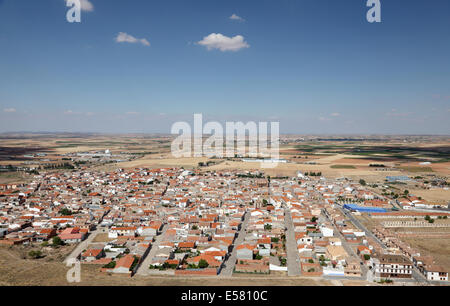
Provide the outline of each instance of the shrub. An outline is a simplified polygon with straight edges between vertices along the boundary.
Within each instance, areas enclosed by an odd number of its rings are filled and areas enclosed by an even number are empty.
[[[42,252],[38,250],[33,250],[29,252],[28,255],[30,257],[34,259],[37,259],[42,257]]]

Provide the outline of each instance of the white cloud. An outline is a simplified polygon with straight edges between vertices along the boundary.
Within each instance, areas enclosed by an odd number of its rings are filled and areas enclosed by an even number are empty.
[[[204,46],[209,50],[215,49],[219,49],[221,51],[237,51],[244,48],[250,48],[249,44],[245,41],[243,36],[239,35],[232,37],[228,37],[223,35],[219,33],[212,33],[204,38],[197,44]]]
[[[331,116],[336,117],[340,116],[340,113],[336,112],[334,113],[332,113]]]
[[[3,111],[7,113],[12,113],[16,112],[16,109],[14,108],[5,108]]]
[[[80,0],[81,8],[82,11],[92,12],[94,10],[94,6],[93,5],[90,1],[91,0]],[[68,1],[69,0],[65,0],[67,6]]]
[[[140,43],[145,46],[150,46],[150,44],[148,40],[144,38],[140,39],[126,33],[122,32],[121,32],[116,36],[115,41],[119,43]]]
[[[239,21],[243,21],[241,22],[245,21],[245,19],[235,14],[232,14],[229,18],[229,19]]]
[[[133,111],[129,111],[125,113],[128,115],[138,115],[139,113],[140,112]]]

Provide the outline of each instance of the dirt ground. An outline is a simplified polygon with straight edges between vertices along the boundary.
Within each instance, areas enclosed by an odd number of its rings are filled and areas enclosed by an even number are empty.
[[[65,285],[86,285],[109,286],[132,285],[159,286],[306,286],[310,285],[319,286],[325,286],[332,285],[332,282],[318,278],[309,278],[295,277],[297,278],[274,276],[244,276],[224,278],[210,277],[180,277],[148,276],[144,277],[138,276],[131,277],[120,275],[115,275],[99,272],[100,267],[96,265],[82,264],[81,277],[81,283],[68,283],[66,279],[66,275],[69,268],[62,263],[63,258],[71,251],[72,247],[65,247],[54,251],[48,252],[44,251],[46,257],[39,259],[30,259],[27,255],[30,250],[43,249],[38,247],[33,248],[29,247],[16,246],[12,247],[0,246],[0,285],[4,286],[21,285],[19,286],[37,285],[42,286]]]
[[[435,260],[437,264],[441,265],[450,271],[450,239],[426,238],[402,238],[402,240],[409,244],[413,247],[418,249],[424,255],[431,255]]]

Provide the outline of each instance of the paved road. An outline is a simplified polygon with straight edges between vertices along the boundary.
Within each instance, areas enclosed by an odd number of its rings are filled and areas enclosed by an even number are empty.
[[[159,248],[158,247],[162,240],[169,226],[165,223],[162,229],[161,234],[156,237],[154,242],[152,243],[151,248],[144,260],[138,268],[136,272],[137,275],[148,275],[149,273],[149,266],[156,253]]]
[[[71,253],[64,261],[64,263],[68,263],[66,262],[71,258],[77,258],[80,253],[84,250],[87,249],[88,245],[92,243],[93,239],[95,238],[97,234],[106,232],[106,228],[98,227],[97,228],[97,229],[89,234],[88,238],[87,238],[83,241],[77,245],[77,246]]]
[[[246,231],[250,217],[250,213],[248,212],[247,211],[244,217],[244,221],[242,222],[241,229],[239,232],[238,236],[235,240],[233,244],[233,248],[231,254],[224,263],[224,265],[220,271],[219,276],[223,277],[227,277],[232,276],[234,268],[236,263],[237,253],[236,247],[241,244],[244,240],[246,233]]]
[[[381,240],[380,240],[358,220],[349,212],[345,211],[343,208],[339,207],[339,208],[345,216],[347,216],[352,222],[354,224],[361,230],[365,232],[367,236],[371,237],[373,239],[378,242],[378,243],[383,249],[387,249],[387,248]],[[414,266],[413,265],[413,270],[412,275],[415,280],[420,283],[429,283],[428,281],[422,273]]]
[[[343,214],[351,220],[353,224],[354,224],[361,230],[365,232],[367,236],[368,236],[378,243],[383,249],[386,249],[386,247],[381,240],[380,240],[358,220],[350,213],[343,209],[344,208],[339,207],[339,208]]]
[[[292,218],[289,209],[285,207],[285,224],[287,229],[286,234],[286,248],[287,260],[288,276],[296,276],[301,275],[300,266],[300,261],[297,246]]]

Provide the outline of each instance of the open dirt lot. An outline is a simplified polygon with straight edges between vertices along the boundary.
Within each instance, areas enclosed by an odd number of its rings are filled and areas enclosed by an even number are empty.
[[[417,248],[423,255],[429,255],[433,256],[437,264],[441,265],[450,271],[450,239],[422,238],[402,238],[406,243],[410,244],[413,248]]]
[[[68,254],[71,248],[63,248],[52,254],[40,259],[30,259],[25,255],[34,248],[27,248],[16,246],[11,248],[2,246],[0,249],[0,285],[4,286],[19,285],[40,285],[44,286],[63,285],[91,285],[110,286],[133,285],[156,286],[286,286],[306,286],[310,285],[321,286],[333,285],[330,281],[317,278],[299,278],[268,276],[244,276],[224,278],[210,277],[175,277],[153,276],[144,277],[138,276],[130,277],[119,275],[113,275],[99,272],[99,266],[93,265],[82,264],[81,277],[81,282],[75,284],[67,282],[66,275],[69,268],[62,263],[63,256]]]

